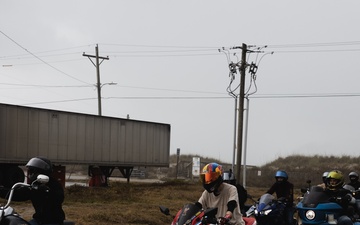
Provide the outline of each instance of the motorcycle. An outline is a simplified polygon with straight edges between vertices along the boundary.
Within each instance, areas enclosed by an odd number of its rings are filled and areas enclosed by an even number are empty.
[[[340,202],[342,200],[340,196],[335,199],[330,199],[326,193],[324,192],[322,187],[316,186],[312,186],[309,191],[305,193],[303,198],[296,206],[298,214],[298,225],[322,225],[337,224],[337,221],[342,214],[343,208],[336,202]],[[360,224],[356,220],[356,218],[352,218],[355,224]],[[351,198],[351,196],[345,196],[345,198]],[[355,204],[355,201],[351,203]]]
[[[217,208],[210,208],[206,210],[204,210],[191,203],[189,203],[184,205],[182,209],[179,210],[175,216],[173,216],[173,220],[171,224],[172,225],[198,225],[217,224],[221,224],[219,220],[216,217],[217,212]],[[163,206],[160,206],[160,211],[164,214],[168,216],[170,215],[170,212],[168,208]]]
[[[352,186],[347,184],[343,186],[343,188],[349,190],[353,198],[354,196],[355,200],[355,203],[353,205],[353,220],[356,221],[360,221],[360,189],[354,190],[356,189]]]
[[[256,221],[258,225],[274,225],[272,224],[281,225],[285,225],[285,215],[284,213],[286,205],[283,199],[278,199],[276,200],[274,196],[267,193],[260,197],[259,201],[258,201],[248,209],[246,213],[246,217],[255,217]]]
[[[45,184],[49,182],[49,177],[45,175],[38,175],[36,180],[31,184],[23,183],[20,182],[13,185],[10,191],[7,202],[4,206],[0,206],[0,225],[30,225],[27,221],[22,218],[21,217],[10,205],[12,201],[13,195],[16,188],[21,187],[36,188],[38,183],[39,184]],[[63,225],[75,225],[75,223],[71,221],[64,221]]]

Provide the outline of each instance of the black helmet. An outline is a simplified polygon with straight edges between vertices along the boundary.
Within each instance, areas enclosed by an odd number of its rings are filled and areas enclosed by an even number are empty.
[[[28,169],[28,176],[31,181],[34,181],[40,173],[48,176],[50,176],[53,170],[51,161],[46,158],[42,157],[33,157],[35,158],[31,158],[26,165],[26,166]]]
[[[350,182],[357,182],[359,180],[359,176],[358,173],[354,172],[350,172],[349,175]]]

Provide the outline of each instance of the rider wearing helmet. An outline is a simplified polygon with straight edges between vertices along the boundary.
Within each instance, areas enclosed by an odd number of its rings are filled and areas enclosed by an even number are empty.
[[[38,178],[36,177],[40,174],[41,174],[49,176],[53,173],[52,165],[51,161],[46,158],[42,157],[33,157],[35,158],[31,158],[26,165],[28,172],[28,176],[27,176],[30,182],[32,182]]]
[[[228,221],[232,224],[245,225],[240,209],[238,199],[238,195],[237,190],[235,186],[224,182],[222,177],[223,171],[222,166],[216,163],[209,163],[203,167],[202,171],[200,175],[200,179],[205,189],[199,199],[195,204],[200,208],[206,209],[218,207],[217,218],[220,217],[222,222]]]
[[[330,171],[326,179],[327,189],[328,190],[335,192],[341,191],[344,184],[344,178],[342,172],[338,170],[332,170],[334,171]]]
[[[350,181],[348,184],[349,185],[353,187],[354,187],[355,190],[358,190],[360,187],[359,177],[358,173],[357,173],[353,171],[354,172],[350,172],[348,176]]]
[[[64,191],[62,186],[56,179],[52,177],[52,165],[51,161],[44,157],[35,157],[30,159],[26,165],[27,169],[27,177],[29,182],[34,184],[34,188],[22,187],[15,190],[13,198],[14,201],[22,201],[31,200],[33,206],[36,212],[33,215],[33,219],[29,223],[32,225],[45,225],[49,224],[54,225],[62,225],[65,218],[64,212],[62,208],[62,204],[64,199]],[[43,175],[47,175],[49,179],[48,183],[44,184],[38,184],[36,180],[39,174]]]
[[[281,170],[280,170],[276,172],[275,177],[276,182],[273,184],[267,192],[267,193],[271,194],[276,193],[277,198],[284,198],[287,204],[292,205],[293,203],[293,184],[288,181],[288,176],[286,172]]]
[[[323,183],[319,184],[318,186],[322,187],[325,191],[326,185],[326,180],[329,173],[329,171],[328,173],[327,171],[322,174],[322,179]]]
[[[223,182],[222,173],[223,173],[222,166],[216,163],[210,163],[206,165],[205,165],[200,176],[201,181],[205,190],[206,190],[210,193],[214,193],[215,196],[219,195],[219,191],[218,189]]]
[[[325,171],[322,175],[322,180],[325,184],[326,182],[327,177],[329,173],[329,172],[326,171],[326,173]]]
[[[288,176],[286,172],[282,170],[278,170],[275,174],[275,178],[276,182],[274,183],[266,193],[272,194],[276,193],[277,198],[279,199],[283,199],[286,205],[285,209],[285,213],[287,224],[293,224],[293,216],[294,212],[293,201],[293,188],[294,188],[293,184],[288,181]]]
[[[325,192],[329,197],[330,201],[333,201],[339,204],[343,209],[342,214],[338,220],[338,224],[341,225],[352,225],[353,223],[350,217],[352,212],[348,212],[348,205],[355,202],[355,200],[351,195],[350,191],[346,189],[343,188],[344,182],[344,178],[342,172],[338,170],[332,170],[334,171],[330,171],[327,177],[326,182],[327,188],[326,186]]]
[[[228,183],[234,185],[237,189],[239,201],[240,208],[242,215],[246,215],[245,202],[246,202],[248,197],[247,190],[240,184],[236,184],[236,180],[234,174],[233,174],[231,169],[230,168],[229,172],[224,172],[222,176],[225,183]]]

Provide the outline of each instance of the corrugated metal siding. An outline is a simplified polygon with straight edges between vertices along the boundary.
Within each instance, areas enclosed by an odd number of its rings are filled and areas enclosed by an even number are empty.
[[[34,156],[40,155],[45,156],[55,162],[66,163],[81,163],[86,164],[93,163],[105,165],[109,164],[119,166],[123,165],[144,166],[168,166],[169,162],[170,140],[170,125],[166,124],[148,122],[108,117],[102,117],[91,115],[26,107],[0,104],[0,161],[25,161]]]

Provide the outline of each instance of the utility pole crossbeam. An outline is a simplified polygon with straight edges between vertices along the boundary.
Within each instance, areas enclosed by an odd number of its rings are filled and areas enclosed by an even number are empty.
[[[237,147],[237,159],[236,176],[236,180],[237,184],[240,184],[241,164],[242,160],[243,130],[244,107],[245,93],[245,82],[246,68],[247,66],[246,61],[247,45],[243,43],[241,49],[242,47],[242,53],[240,69],[240,88],[239,101],[238,122],[238,126]]]
[[[96,45],[95,49],[96,55],[90,55],[83,53],[83,56],[88,57],[89,59],[96,68],[97,74],[97,82],[96,87],[97,85],[98,101],[98,115],[100,116],[102,115],[101,102],[101,90],[100,73],[100,64],[105,60],[109,60],[109,57],[103,57],[99,56],[98,51],[98,45]],[[91,58],[95,58],[96,59],[96,63],[94,63],[91,59]],[[99,63],[99,59],[102,59],[101,63],[100,61]]]

